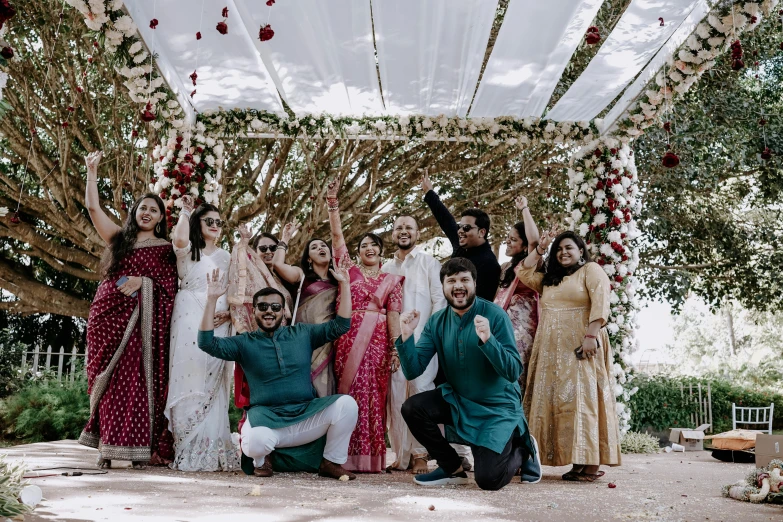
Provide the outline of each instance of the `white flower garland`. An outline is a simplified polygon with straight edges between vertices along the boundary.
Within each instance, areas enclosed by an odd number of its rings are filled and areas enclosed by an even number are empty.
[[[715,65],[715,58],[727,51],[731,43],[739,38],[742,33],[755,30],[765,16],[772,15],[780,0],[765,0],[761,2],[735,2],[729,7],[717,7],[708,14],[705,22],[701,22],[687,39],[667,61],[665,67],[658,72],[654,80],[644,94],[629,112],[629,117],[620,123],[616,134],[624,143],[643,134],[645,129],[657,124],[661,115],[671,110],[673,98],[686,92],[708,71]]]
[[[632,376],[628,370],[631,363],[630,354],[637,346],[635,335],[639,305],[636,292],[638,282],[634,275],[640,258],[634,241],[640,236],[634,217],[641,209],[638,178],[632,150],[616,138],[603,138],[588,144],[571,157],[568,173],[570,196],[568,223],[588,244],[594,261],[601,265],[609,278],[611,286],[610,305],[610,316],[606,327],[609,333],[615,357],[613,371],[616,381],[617,411],[623,433],[629,429],[631,413],[625,405],[637,389],[630,386]]]

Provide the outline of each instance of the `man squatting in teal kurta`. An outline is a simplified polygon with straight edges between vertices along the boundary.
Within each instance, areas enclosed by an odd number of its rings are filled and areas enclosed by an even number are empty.
[[[269,466],[264,466],[265,459],[272,453],[271,464],[278,471],[318,471],[319,475],[339,479],[342,475],[355,480],[355,475],[340,466],[346,462],[350,437],[356,424],[359,409],[353,398],[345,394],[317,398],[309,378],[312,350],[336,339],[349,331],[351,314],[350,279],[345,268],[331,272],[339,283],[342,299],[334,320],[321,324],[297,324],[292,327],[280,326],[284,316],[284,296],[273,288],[262,289],[253,296],[254,315],[260,329],[232,337],[218,338],[213,336],[213,321],[217,299],[226,291],[225,281],[218,279],[217,269],[208,280],[208,296],[198,335],[198,347],[212,356],[240,364],[248,380],[250,392],[250,405],[247,412],[247,420],[241,429],[242,467],[246,473],[253,474],[253,467],[262,468],[265,477],[273,474]]]
[[[518,378],[522,371],[522,363],[517,350],[511,322],[504,310],[493,303],[475,296],[476,267],[468,259],[456,258],[445,263],[440,272],[444,295],[450,306],[435,313],[429,318],[418,342],[414,342],[413,332],[419,321],[419,312],[415,310],[401,314],[401,335],[396,344],[402,369],[406,378],[411,381],[423,373],[432,357],[437,355],[447,381],[438,388],[411,396],[402,406],[402,414],[413,435],[437,461],[439,467],[432,472],[414,477],[414,483],[427,486],[468,483],[467,474],[463,471],[460,457],[448,442],[471,445],[474,457],[475,482],[483,490],[498,490],[508,484],[520,468],[522,483],[538,483],[541,478],[541,467],[536,440],[529,434],[522,406]],[[445,425],[445,437],[439,428],[439,424]]]

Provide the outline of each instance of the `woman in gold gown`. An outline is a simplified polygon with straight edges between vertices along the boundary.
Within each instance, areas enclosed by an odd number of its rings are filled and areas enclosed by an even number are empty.
[[[517,272],[518,277],[526,286],[540,293],[541,314],[529,364],[524,406],[531,434],[540,442],[542,464],[552,466],[574,465],[564,476],[564,480],[591,482],[605,474],[598,469],[600,465],[618,466],[621,461],[618,422],[615,403],[612,352],[605,326],[609,317],[610,282],[602,268],[591,260],[583,239],[572,232],[565,232],[553,239],[554,233],[546,233],[537,248],[528,255]],[[552,247],[543,272],[536,271],[536,265],[551,243]]]

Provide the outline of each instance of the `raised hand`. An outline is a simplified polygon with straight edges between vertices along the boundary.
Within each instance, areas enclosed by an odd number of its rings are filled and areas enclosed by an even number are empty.
[[[216,268],[211,272],[213,273],[207,275],[207,299],[216,301],[221,296],[227,292],[227,283],[225,279],[225,274],[222,278],[220,275],[220,270]]]
[[[192,212],[195,207],[193,196],[185,194],[180,199],[182,202],[182,210],[185,211]]]
[[[425,169],[422,178],[421,184],[421,188],[422,192],[426,194],[428,192],[433,189],[433,185],[429,177],[428,173],[428,169]]]
[[[241,238],[247,240],[248,240],[252,237],[252,233],[248,225],[246,224],[242,224],[238,229]]]
[[[281,241],[288,243],[291,239],[300,229],[302,225],[297,222],[292,222],[286,224],[283,229],[281,237]]]
[[[331,273],[339,283],[350,283],[350,275],[347,267],[343,265],[343,266],[339,267],[335,269],[330,269]]]
[[[89,154],[85,157],[85,162],[87,167],[88,173],[96,173],[99,164],[103,156],[103,151],[96,151]]]
[[[327,187],[326,198],[337,198],[340,186],[338,179],[333,179],[328,183]]]
[[[522,195],[518,195],[514,200],[516,208],[521,211],[522,210],[527,207],[528,207],[528,201],[526,197]]]
[[[483,343],[487,342],[491,335],[490,325],[488,319],[480,315],[478,315],[474,318],[474,322],[476,333],[482,342]]]
[[[539,244],[536,248],[541,252],[546,252],[546,251],[554,240],[559,234],[557,228],[553,226],[550,230],[547,231],[541,236]]]
[[[400,324],[401,336],[406,340],[413,334],[420,321],[420,312],[414,309],[410,311],[404,312],[400,315]]]

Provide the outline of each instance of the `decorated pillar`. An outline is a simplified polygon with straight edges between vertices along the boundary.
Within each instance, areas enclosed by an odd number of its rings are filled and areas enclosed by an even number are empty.
[[[570,191],[569,215],[567,219],[572,229],[585,239],[593,260],[601,266],[609,278],[611,286],[609,319],[607,325],[615,359],[613,371],[617,383],[615,394],[622,433],[629,430],[631,413],[625,405],[636,390],[631,383],[630,353],[637,345],[635,334],[639,304],[636,296],[638,281],[634,274],[638,265],[638,249],[635,241],[640,235],[634,217],[641,209],[637,172],[631,148],[614,138],[603,138],[589,143],[571,158],[568,174]]]

